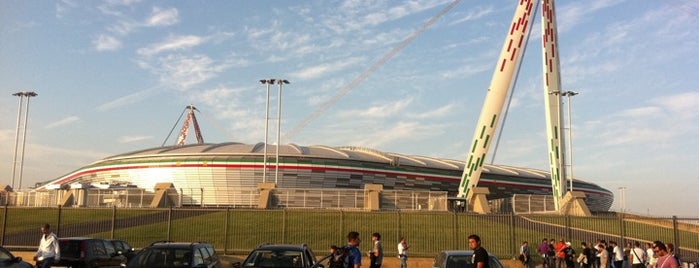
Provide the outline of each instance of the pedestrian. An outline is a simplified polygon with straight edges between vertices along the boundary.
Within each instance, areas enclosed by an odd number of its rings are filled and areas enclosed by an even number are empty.
[[[649,268],[654,268],[657,261],[657,255],[656,255],[654,250],[653,249],[653,245],[650,243],[646,243],[646,267]]]
[[[566,245],[563,239],[560,239],[558,243],[557,242],[555,246],[556,256],[556,268],[564,268],[566,267],[565,260],[565,254],[564,250],[566,247]]]
[[[624,254],[622,248],[618,245],[616,241],[610,241],[609,243],[612,248],[613,262],[614,268],[623,268],[622,266],[623,262],[623,258]]]
[[[472,257],[471,264],[475,264],[474,268],[489,268],[489,257],[488,253],[481,245],[481,238],[477,235],[473,234],[468,237],[469,247],[474,251]]]
[[[372,236],[373,246],[372,250],[368,253],[370,260],[370,268],[380,268],[382,264],[383,258],[383,249],[381,241],[381,235],[378,233],[373,233]]]
[[[624,250],[624,261],[623,268],[630,268],[630,261],[632,257],[631,254],[631,249],[633,248],[632,243],[628,242],[625,247]]]
[[[645,268],[646,257],[647,253],[642,249],[640,248],[640,244],[638,241],[634,242],[634,247],[631,251],[632,255],[632,268]]]
[[[655,268],[678,268],[679,264],[673,256],[669,254],[666,246],[663,242],[659,241],[654,241],[652,247],[653,251],[656,253],[658,257],[657,262]]]
[[[549,241],[548,261],[550,267],[555,268],[556,268],[556,258],[555,245],[556,241],[555,238],[551,238]]]
[[[342,259],[342,255],[343,255],[340,248],[335,245],[331,245],[330,250],[330,254],[331,256],[328,261],[328,267],[331,268],[342,268],[344,264],[344,260]]]
[[[674,250],[675,248],[673,243],[668,243],[666,244],[667,250],[669,255],[675,258],[679,266],[680,265],[682,264],[680,257],[676,254]]]
[[[577,260],[580,265],[580,267],[585,268],[590,268],[591,266],[590,262],[592,253],[591,249],[588,246],[586,242],[581,242],[581,246],[582,250]]]
[[[609,254],[607,250],[606,251],[606,246],[602,243],[601,243],[596,246],[598,247],[597,258],[599,261],[599,268],[608,268],[609,258]]]
[[[520,252],[519,259],[525,267],[527,266],[530,260],[530,250],[527,241],[523,241],[522,245],[520,247]]]
[[[50,268],[52,264],[57,263],[60,259],[60,249],[57,236],[51,231],[50,225],[47,223],[41,226],[41,231],[42,235],[37,252],[34,256],[34,260],[36,261],[36,267],[41,268]]]
[[[567,268],[574,268],[575,264],[575,255],[576,253],[573,247],[571,242],[566,242],[566,248],[564,249],[565,257],[565,263]]]
[[[347,242],[348,258],[348,264],[344,267],[359,268],[361,265],[361,258],[362,254],[358,248],[361,242],[360,235],[357,231],[350,231],[347,236],[348,244]]]
[[[549,265],[548,258],[549,246],[548,239],[544,238],[543,237],[541,244],[538,245],[537,249],[537,253],[541,256],[542,260],[542,268],[554,268]]]
[[[405,237],[401,237],[399,242],[397,246],[398,253],[398,257],[400,260],[400,268],[407,268],[408,250],[411,246],[407,244]]]

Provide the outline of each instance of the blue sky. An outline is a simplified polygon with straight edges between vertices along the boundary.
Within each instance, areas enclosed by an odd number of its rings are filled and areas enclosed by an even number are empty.
[[[452,1],[146,1],[132,0],[76,1],[0,0],[0,110],[4,115],[0,120],[0,181],[10,183],[19,100],[10,94],[30,90],[40,94],[31,100],[22,186],[56,178],[103,157],[161,145],[185,106],[195,104],[205,141],[255,143],[264,141],[265,89],[258,79],[283,78],[292,82],[283,87],[281,128],[284,142],[302,145],[361,146],[389,152],[464,160],[515,6],[512,0],[462,1],[396,53],[403,43]],[[695,199],[699,183],[699,48],[699,2],[678,0],[645,1],[596,0],[557,2],[562,89],[580,92],[572,100],[574,177],[599,184],[619,195],[619,187],[626,187],[626,209],[639,214],[699,216],[699,199]],[[548,170],[544,114],[539,21],[537,17],[494,163]],[[276,119],[277,87],[272,88],[270,114]],[[270,144],[276,139],[276,121],[270,120]],[[612,209],[617,210],[623,205],[616,201]],[[191,132],[187,142],[195,142]],[[174,136],[166,144],[174,144]]]

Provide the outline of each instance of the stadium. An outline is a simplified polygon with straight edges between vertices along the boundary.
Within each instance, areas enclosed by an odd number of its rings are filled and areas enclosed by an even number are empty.
[[[313,189],[317,190],[362,189],[368,184],[382,185],[384,190],[434,192],[446,192],[448,197],[456,196],[464,165],[462,161],[384,152],[362,147],[332,147],[319,145],[303,146],[292,144],[279,146],[278,159],[276,159],[277,145],[268,145],[267,171],[264,167],[265,143],[249,144],[230,142],[231,143],[177,145],[151,148],[108,157],[83,167],[39,187],[34,191],[104,186],[134,187],[151,191],[160,183],[170,183],[187,204],[206,206],[239,206],[248,201],[225,194],[243,189],[256,189],[260,183],[276,183],[276,189]],[[515,195],[552,195],[549,172],[533,169],[486,164],[478,186],[489,188],[488,201],[509,198]],[[585,201],[591,211],[608,211],[613,201],[613,193],[593,183],[574,179],[574,189],[587,195]]]

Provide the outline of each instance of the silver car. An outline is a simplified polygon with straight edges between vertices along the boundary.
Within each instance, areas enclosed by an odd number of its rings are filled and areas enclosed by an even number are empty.
[[[447,250],[439,253],[434,259],[432,267],[435,268],[460,268],[471,267],[475,268],[471,261],[472,260],[473,252],[472,250]],[[489,264],[490,268],[504,268],[503,264],[499,260],[498,258],[491,254],[489,254]]]

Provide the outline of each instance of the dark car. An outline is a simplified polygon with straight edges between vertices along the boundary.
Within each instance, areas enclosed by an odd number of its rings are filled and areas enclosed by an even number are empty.
[[[9,251],[3,247],[0,246],[0,267],[21,268],[29,268],[34,267],[29,263],[23,261],[21,257],[16,257]]]
[[[106,267],[121,267],[125,265],[126,261],[126,257],[118,253],[111,242],[104,239],[97,238],[77,237],[71,237],[67,238],[59,238],[59,245],[61,253],[60,260],[56,266],[65,266],[77,268]]]
[[[175,242],[163,241],[161,242],[155,242],[139,251],[128,263],[126,267],[133,268],[189,268],[193,267],[200,268],[206,268],[221,267],[221,262],[212,245],[204,242]]]
[[[243,263],[234,263],[233,267],[285,267],[289,268],[293,267],[306,268],[316,267],[317,261],[313,252],[306,244],[298,245],[280,244],[282,245],[264,244],[259,246],[249,253]]]
[[[435,268],[453,268],[472,267],[476,267],[472,263],[473,250],[447,250],[439,253],[434,259],[432,267]],[[504,268],[503,264],[499,260],[498,258],[491,254],[489,254],[489,264],[490,268]]]
[[[118,254],[124,255],[127,259],[127,261],[131,259],[135,254],[135,249],[129,244],[125,241],[116,239],[111,239],[113,240],[109,240],[114,246],[114,247]]]

